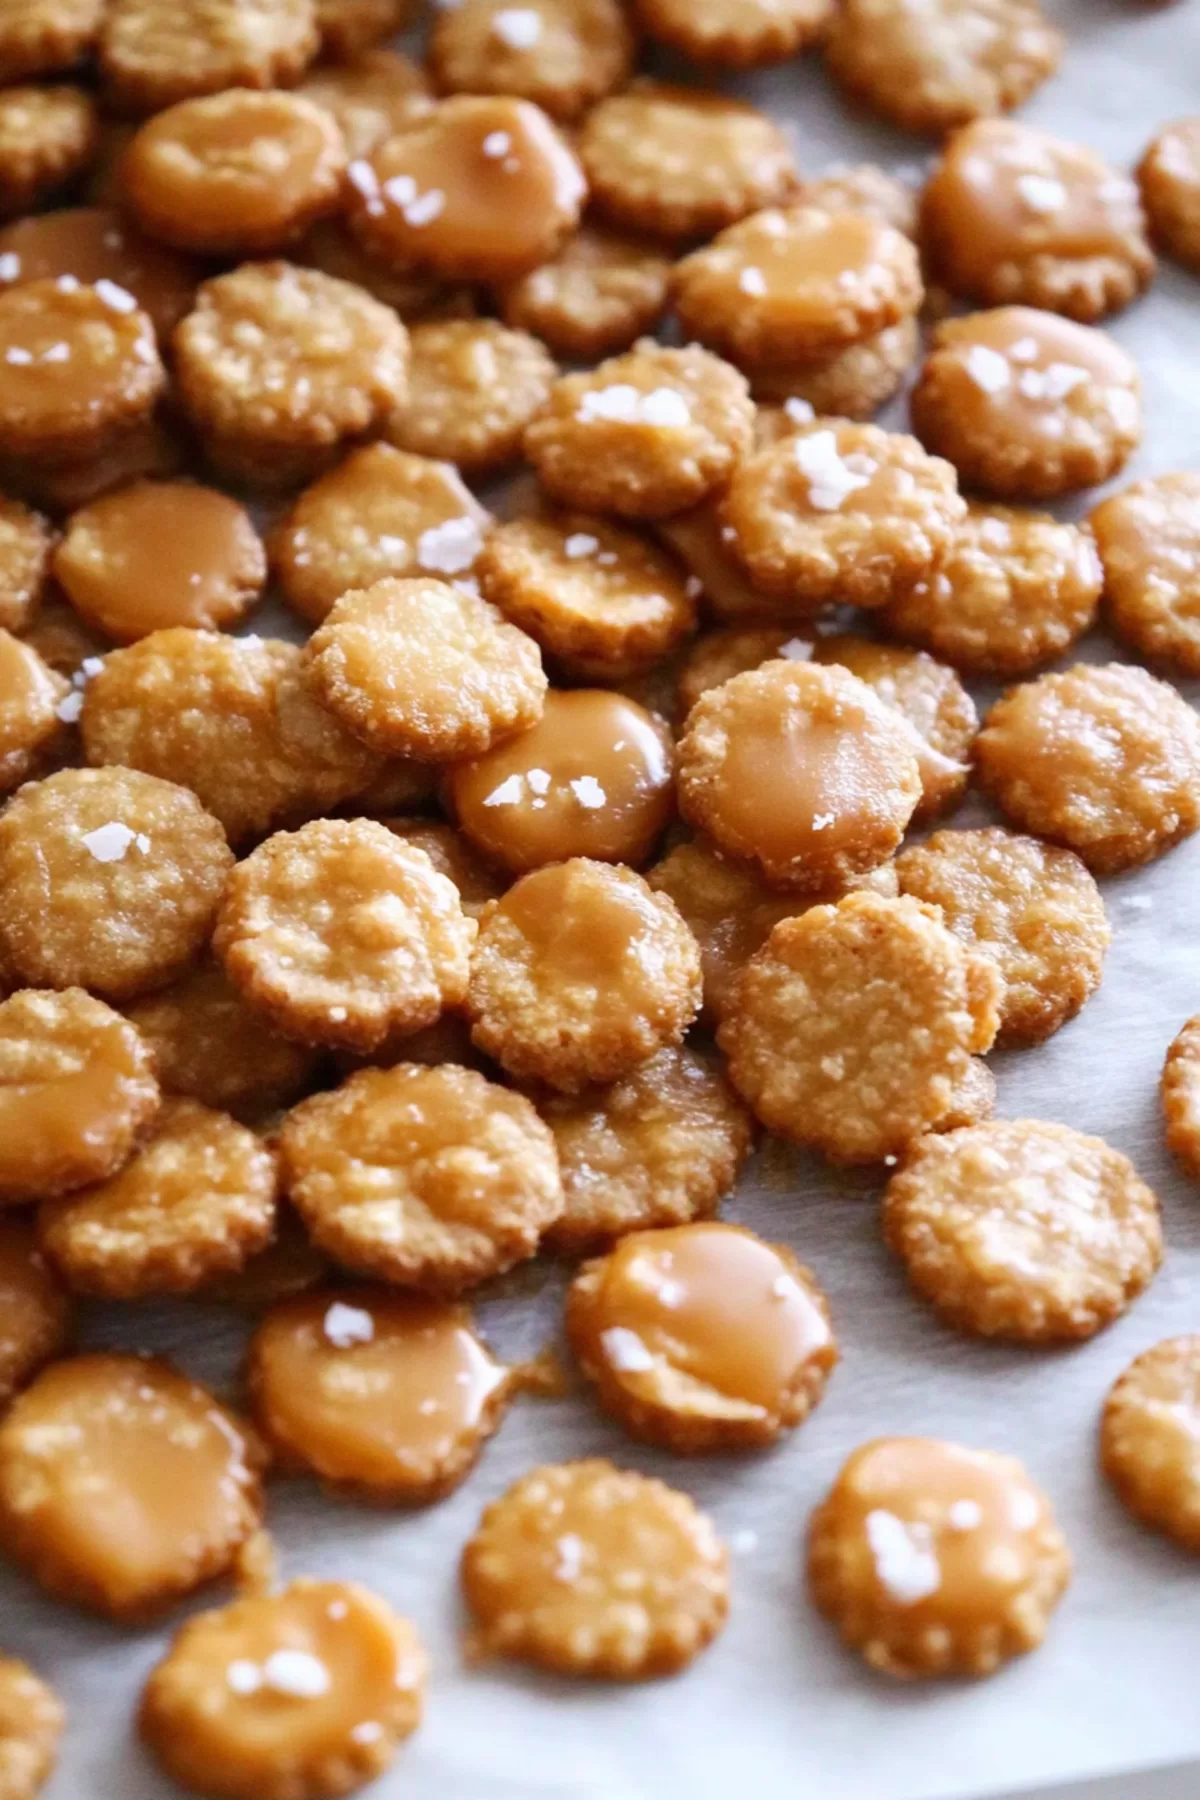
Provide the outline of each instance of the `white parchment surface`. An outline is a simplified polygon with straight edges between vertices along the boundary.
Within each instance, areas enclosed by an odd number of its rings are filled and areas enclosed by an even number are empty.
[[[1041,1050],[994,1057],[1001,1114],[1042,1116],[1101,1134],[1130,1156],[1163,1198],[1169,1249],[1164,1271],[1127,1318],[1086,1347],[1059,1353],[1027,1353],[964,1340],[941,1329],[907,1290],[878,1240],[876,1186],[771,1146],[751,1167],[727,1215],[792,1245],[828,1288],[844,1359],[812,1421],[763,1458],[681,1461],[633,1446],[582,1397],[517,1404],[467,1484],[435,1509],[407,1517],[332,1504],[301,1483],[274,1486],[269,1510],[284,1572],[361,1577],[416,1621],[434,1659],[427,1722],[374,1790],[381,1800],[735,1800],[937,1800],[1200,1757],[1200,1567],[1132,1524],[1095,1474],[1096,1416],[1107,1386],[1132,1356],[1167,1334],[1200,1329],[1200,1189],[1174,1172],[1162,1148],[1155,1087],[1165,1048],[1184,1018],[1200,1007],[1200,838],[1153,867],[1104,888],[1116,936],[1102,989],[1081,1017]],[[1052,1497],[1070,1537],[1078,1574],[1043,1650],[984,1685],[898,1688],[883,1683],[842,1652],[802,1595],[800,1551],[804,1521],[849,1451],[865,1438],[892,1432],[934,1433],[1021,1455]],[[482,1505],[536,1462],[600,1452],[678,1483],[709,1509],[735,1546],[733,1614],[725,1634],[685,1677],[629,1690],[550,1681],[501,1665],[469,1672],[461,1664],[455,1563]],[[1129,0],[1049,0],[1071,37],[1065,66],[1023,115],[1129,165],[1165,119],[1200,110],[1200,0],[1159,7]],[[70,1705],[71,1725],[49,1800],[164,1800],[171,1791],[133,1742],[131,1723],[140,1684],[168,1633],[128,1634],[47,1602],[18,1576],[0,1574],[0,1643],[53,1677]],[[1126,477],[1200,466],[1200,282],[1165,264],[1151,295],[1111,327],[1139,362],[1146,390],[1147,441]],[[805,173],[848,158],[912,170],[928,149],[849,114],[813,64],[749,80],[743,89],[789,123]],[[228,1385],[236,1369],[244,1327],[216,1309],[182,1305],[99,1314],[87,1326],[92,1341],[169,1350],[191,1373]],[[518,1273],[482,1316],[500,1352],[530,1354],[557,1330],[561,1275],[536,1268]],[[1082,653],[1103,661],[1113,647],[1097,637]],[[1145,1791],[1130,1773],[1120,1792],[1135,1800]]]

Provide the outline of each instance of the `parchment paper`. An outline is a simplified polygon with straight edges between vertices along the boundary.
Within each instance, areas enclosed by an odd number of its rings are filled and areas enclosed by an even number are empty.
[[[1167,1334],[1200,1329],[1200,1190],[1173,1171],[1162,1148],[1155,1084],[1167,1042],[1200,1001],[1200,837],[1148,870],[1105,887],[1116,936],[1102,988],[1081,1017],[1041,1050],[994,1057],[1001,1114],[1043,1116],[1101,1134],[1130,1155],[1164,1200],[1169,1251],[1163,1272],[1127,1318],[1085,1348],[1050,1355],[993,1347],[946,1333],[908,1292],[878,1240],[876,1185],[770,1146],[751,1167],[726,1215],[793,1245],[827,1285],[845,1358],[814,1418],[773,1453],[758,1458],[681,1461],[639,1449],[602,1419],[586,1398],[518,1404],[464,1487],[437,1508],[408,1517],[335,1505],[299,1482],[274,1486],[269,1511],[285,1574],[345,1575],[368,1581],[417,1622],[435,1661],[427,1722],[372,1794],[383,1800],[723,1800],[744,1791],[758,1800],[938,1800],[1200,1758],[1200,1567],[1133,1525],[1100,1483],[1093,1464],[1097,1413],[1107,1386],[1132,1356]],[[1075,1553],[1078,1574],[1043,1650],[983,1685],[893,1688],[844,1655],[802,1595],[799,1548],[806,1516],[856,1443],[890,1432],[933,1433],[1021,1455],[1055,1500]],[[733,1613],[726,1633],[685,1677],[629,1690],[545,1680],[502,1665],[467,1672],[459,1655],[456,1561],[482,1505],[535,1462],[601,1452],[687,1488],[735,1544]],[[1071,35],[1065,66],[1024,115],[1129,165],[1164,120],[1200,109],[1200,5],[1077,0],[1051,7]],[[130,1724],[141,1682],[168,1633],[127,1634],[46,1602],[18,1576],[0,1575],[3,1647],[28,1658],[61,1685],[72,1719],[51,1800],[164,1800],[170,1791],[133,1742]],[[1142,368],[1149,425],[1147,443],[1126,477],[1200,466],[1200,284],[1166,263],[1150,296],[1111,327]],[[790,124],[804,171],[868,157],[911,171],[927,148],[849,114],[813,64],[742,84]],[[231,1383],[245,1327],[217,1309],[182,1305],[94,1315],[87,1329],[92,1341],[170,1350],[191,1373]],[[561,1275],[533,1267],[481,1310],[501,1352],[531,1354],[557,1330]],[[1145,1781],[1128,1774],[1116,1793],[1143,1800]],[[1096,638],[1083,654],[1104,661],[1113,647]],[[1177,1791],[1200,1793],[1200,1763]]]

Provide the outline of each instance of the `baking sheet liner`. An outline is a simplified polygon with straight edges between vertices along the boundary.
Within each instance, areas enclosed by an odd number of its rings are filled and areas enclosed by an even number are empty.
[[[1167,1042],[1200,1001],[1200,837],[1149,869],[1104,888],[1116,936],[1101,990],[1080,1018],[1042,1049],[993,1057],[1002,1115],[1053,1118],[1101,1135],[1128,1154],[1163,1198],[1169,1253],[1162,1273],[1126,1319],[1082,1349],[1025,1353],[948,1334],[908,1292],[878,1239],[877,1186],[771,1144],[753,1162],[725,1215],[790,1244],[818,1273],[829,1293],[844,1359],[813,1419],[769,1455],[682,1462],[631,1444],[586,1399],[518,1403],[467,1484],[436,1508],[407,1517],[331,1503],[302,1483],[274,1487],[269,1512],[284,1572],[363,1578],[416,1621],[434,1659],[427,1721],[371,1795],[392,1800],[722,1800],[745,1790],[757,1800],[943,1800],[1200,1758],[1200,1566],[1134,1526],[1099,1482],[1094,1459],[1097,1413],[1109,1383],[1134,1355],[1167,1334],[1200,1329],[1200,1188],[1175,1173],[1163,1150],[1155,1086]],[[849,1451],[868,1437],[891,1432],[933,1433],[1021,1455],[1054,1500],[1076,1556],[1077,1576],[1043,1650],[981,1685],[890,1687],[844,1653],[804,1599],[800,1577],[803,1523]],[[460,1658],[456,1563],[482,1505],[536,1462],[600,1452],[691,1491],[734,1543],[733,1612],[725,1634],[685,1677],[632,1689],[554,1682],[503,1664],[468,1671]],[[1050,2],[1071,40],[1064,68],[1022,115],[1130,165],[1162,122],[1200,108],[1200,3],[1156,7],[1113,0]],[[137,1748],[130,1727],[142,1679],[165,1645],[168,1629],[131,1635],[46,1601],[19,1577],[0,1573],[1,1644],[55,1679],[70,1708],[70,1728],[48,1800],[163,1800],[174,1792]],[[1142,369],[1149,429],[1129,477],[1200,466],[1200,283],[1166,263],[1151,294],[1111,327]],[[806,62],[737,85],[787,123],[806,174],[840,161],[876,160],[917,177],[929,148],[847,112],[817,66]],[[86,1328],[90,1341],[169,1351],[192,1373],[226,1386],[235,1376],[245,1325],[217,1309],[178,1305],[96,1312]],[[557,1332],[563,1278],[557,1270],[519,1270],[481,1312],[501,1353],[531,1355]],[[1105,661],[1114,647],[1097,637],[1082,654]],[[984,819],[976,802],[954,824]]]

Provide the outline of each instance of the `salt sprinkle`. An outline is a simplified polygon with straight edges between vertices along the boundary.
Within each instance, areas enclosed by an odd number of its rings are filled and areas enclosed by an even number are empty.
[[[49,347],[43,354],[41,359],[43,363],[63,363],[68,361],[70,357],[70,349],[68,344],[63,340]]]
[[[1067,190],[1063,182],[1055,178],[1029,173],[1018,177],[1015,184],[1018,195],[1031,210],[1041,213],[1051,213],[1060,210],[1067,201]]]
[[[869,475],[853,473],[838,451],[836,436],[832,430],[821,430],[794,441],[793,453],[796,464],[809,481],[809,504],[817,511],[838,511],[850,494],[869,484]]]
[[[18,279],[21,269],[21,257],[13,251],[0,254],[0,280],[11,281]]]
[[[65,696],[56,709],[57,718],[66,723],[74,723],[78,721],[81,715],[84,699],[83,692],[77,689]]]
[[[1010,346],[1007,353],[1009,360],[1015,362],[1031,362],[1038,356],[1039,346],[1036,339],[1031,336],[1023,336]]]
[[[554,1571],[555,1579],[565,1582],[575,1582],[581,1573],[585,1545],[582,1540],[576,1533],[566,1533],[555,1542],[558,1558]]]
[[[685,582],[685,592],[688,598],[693,599],[698,598],[703,591],[703,584],[697,576],[689,575]]]
[[[816,416],[814,407],[806,399],[796,396],[785,399],[783,409],[786,415],[793,423],[807,423],[813,420]]]
[[[495,160],[505,158],[509,153],[512,146],[512,141],[509,133],[502,131],[493,131],[486,135],[482,143],[482,150],[485,157]]]
[[[99,673],[104,665],[104,658],[96,656],[92,656],[84,659],[80,666],[80,673],[84,678],[89,680]]]
[[[782,1300],[789,1298],[794,1291],[795,1285],[792,1277],[781,1274],[774,1279],[771,1286],[771,1294],[773,1299]]]
[[[584,776],[571,780],[569,785],[580,805],[590,810],[601,808],[607,803],[607,794],[600,784],[593,776]]]
[[[767,292],[767,283],[762,270],[756,267],[746,267],[740,274],[738,284],[740,291],[749,296],[764,296]]]
[[[374,1322],[371,1314],[363,1309],[340,1302],[334,1302],[328,1308],[323,1319],[323,1330],[328,1341],[338,1348],[348,1348],[356,1344],[372,1342],[374,1337]]]
[[[106,278],[101,278],[94,283],[94,291],[104,304],[115,310],[126,314],[137,310],[137,300],[132,294],[118,284]]]
[[[317,1698],[327,1693],[331,1685],[329,1671],[319,1659],[307,1652],[283,1649],[272,1653],[263,1665],[262,1674],[265,1684],[277,1692],[298,1698]]]
[[[614,1326],[601,1331],[600,1340],[606,1358],[611,1368],[619,1372],[643,1372],[655,1367],[655,1359],[637,1334],[626,1327]]]
[[[1015,1530],[1024,1531],[1031,1529],[1038,1521],[1040,1514],[1040,1508],[1037,1500],[1033,1494],[1025,1490],[1019,1490],[1013,1495],[1010,1507],[1010,1519]]]
[[[866,1535],[874,1560],[878,1579],[894,1600],[903,1605],[913,1605],[938,1590],[941,1579],[940,1566],[931,1546],[932,1536],[929,1526],[918,1522],[909,1524],[888,1511],[877,1509],[868,1513],[865,1520]]]
[[[112,821],[82,836],[81,843],[99,863],[111,863],[123,860],[132,844],[136,843],[139,849],[149,849],[149,841],[120,821]]]
[[[19,346],[10,346],[5,353],[5,361],[9,364],[15,366],[28,366],[34,361],[31,351]]]
[[[432,223],[445,210],[446,198],[444,192],[439,189],[431,189],[413,199],[402,208],[405,220],[411,227],[418,228]]]
[[[811,825],[814,832],[820,832],[832,826],[836,821],[836,815],[831,812],[815,814]]]
[[[791,660],[809,660],[813,648],[807,640],[800,638],[793,638],[784,643],[780,648],[778,654],[782,659]]]
[[[383,1727],[378,1721],[368,1720],[360,1723],[353,1727],[349,1734],[352,1741],[358,1744],[368,1744],[376,1742],[383,1736]]]
[[[388,180],[383,186],[383,192],[388,199],[403,208],[417,199],[419,190],[415,179],[407,173],[399,173]],[[371,176],[374,180],[374,171]]]
[[[1019,376],[1017,384],[1020,392],[1027,398],[1057,400],[1063,398],[1089,379],[1087,371],[1079,366],[1060,362],[1053,362],[1043,371],[1025,368]]]
[[[593,555],[600,547],[600,540],[588,533],[573,533],[566,538],[563,546],[564,554],[568,560],[579,560]]]
[[[487,807],[520,804],[524,785],[521,774],[513,774],[504,781],[490,794],[483,799],[482,804]]]
[[[976,1501],[969,1499],[960,1499],[950,1505],[947,1515],[949,1523],[953,1529],[963,1531],[977,1528],[983,1519],[982,1509]]]
[[[258,1666],[252,1661],[241,1657],[230,1662],[226,1670],[226,1682],[232,1692],[241,1695],[250,1695],[258,1691],[262,1684],[262,1675]]]
[[[350,162],[347,169],[347,177],[353,187],[366,198],[377,194],[379,185],[376,172],[372,164],[365,159],[359,158]]]
[[[582,423],[601,420],[669,427],[685,427],[691,420],[690,410],[684,397],[673,389],[661,387],[644,394],[630,384],[618,383],[605,388],[584,392],[576,416]]]
[[[1002,392],[1010,385],[1011,372],[1006,358],[998,352],[984,345],[977,344],[971,346],[965,357],[966,370],[971,379],[986,393],[995,394]]]
[[[492,32],[512,49],[528,49],[537,44],[542,35],[543,23],[541,16],[533,8],[503,9],[495,15],[492,22]]]
[[[451,575],[460,573],[471,567],[481,551],[483,540],[479,525],[472,518],[463,516],[426,529],[418,538],[416,559],[419,567],[427,571]]]

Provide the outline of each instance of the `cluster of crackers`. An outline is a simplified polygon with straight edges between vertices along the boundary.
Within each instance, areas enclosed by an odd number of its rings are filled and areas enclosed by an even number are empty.
[[[427,1506],[457,1487],[523,1390],[564,1398],[553,1358],[506,1366],[477,1332],[470,1292],[541,1253],[575,1260],[564,1330],[583,1385],[631,1438],[685,1457],[759,1452],[804,1423],[837,1366],[836,1307],[794,1250],[714,1217],[762,1133],[881,1173],[883,1234],[921,1298],[957,1331],[1039,1347],[1084,1340],[1115,1321],[1154,1277],[1164,1254],[1159,1202],[1121,1152],[1056,1121],[996,1119],[989,1050],[1041,1044],[1080,1013],[1101,982],[1111,931],[1099,881],[1157,859],[1200,827],[1200,722],[1168,677],[1200,674],[1200,474],[1170,473],[1116,490],[1073,525],[1035,507],[1118,477],[1144,432],[1138,370],[1103,322],[1146,290],[1160,251],[1200,269],[1200,117],[1165,126],[1132,173],[1007,114],[1053,74],[1065,46],[1032,0],[444,0],[420,66],[385,44],[410,18],[402,0],[3,0],[0,14],[0,1060],[0,1548],[59,1600],[137,1627],[228,1575],[239,1597],[184,1623],[143,1689],[140,1732],[177,1784],[229,1800],[332,1800],[380,1774],[421,1719],[426,1666],[414,1627],[357,1583],[276,1579],[264,1524],[269,1473],[317,1479],[334,1505]],[[861,1445],[808,1525],[810,1597],[872,1666],[898,1677],[983,1675],[1041,1642],[1071,1567],[1050,1503],[1013,1458],[925,1438]],[[680,1670],[719,1634],[729,1605],[729,1550],[684,1491],[596,1458],[534,1469],[487,1508],[461,1559],[472,1650],[578,1675],[631,1680]],[[1200,1549],[1200,1336],[1150,1348],[1117,1381],[1103,1410],[1102,1466],[1134,1516]],[[808,176],[774,120],[713,90],[637,74],[643,46],[719,74],[819,52],[846,99],[937,145],[922,192],[869,164]],[[80,1301],[202,1296],[253,1314],[237,1409],[153,1356],[72,1350]],[[53,1767],[64,1712],[42,1679],[0,1658],[0,1791],[31,1800]],[[1200,1177],[1200,1016],[1170,1046],[1161,1091],[1169,1146]],[[299,644],[240,629],[270,588],[295,615]],[[1139,662],[1070,663],[1098,615]],[[974,783],[1004,824],[944,826]],[[911,437],[871,422],[911,376]],[[981,720],[965,679],[1013,682]],[[524,468],[495,511],[480,483]]]

